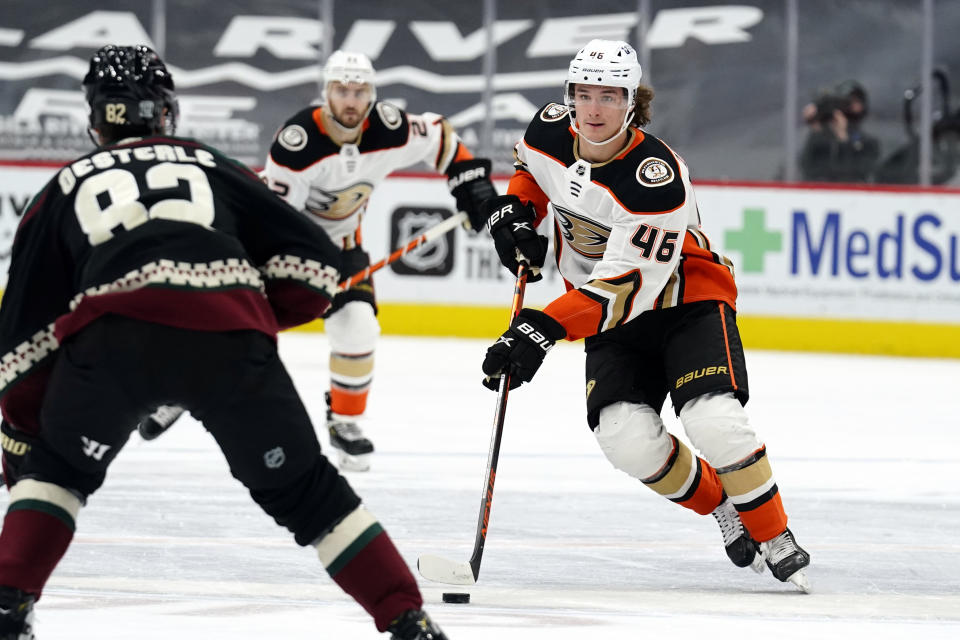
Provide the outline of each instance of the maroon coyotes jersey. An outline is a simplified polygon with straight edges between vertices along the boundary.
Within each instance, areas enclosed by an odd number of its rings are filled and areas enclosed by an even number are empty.
[[[251,171],[206,145],[185,138],[155,137],[127,140],[95,151],[63,167],[27,208],[14,239],[8,283],[0,307],[0,401],[5,418],[27,432],[37,427],[36,415],[49,367],[62,341],[102,315],[109,313],[187,329],[217,331],[254,329],[274,336],[279,329],[312,320],[325,310],[336,291],[339,251],[322,231],[271,192]]]

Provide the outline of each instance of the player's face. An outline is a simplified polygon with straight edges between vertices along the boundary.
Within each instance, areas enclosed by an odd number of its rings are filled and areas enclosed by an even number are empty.
[[[614,136],[619,130],[622,124],[628,108],[626,92],[624,88],[577,84],[573,90],[577,125],[580,133],[592,141],[600,142]]]
[[[327,86],[327,104],[334,118],[344,127],[351,128],[358,126],[366,113],[372,98],[372,91],[370,85],[365,83],[342,83],[334,81]]]

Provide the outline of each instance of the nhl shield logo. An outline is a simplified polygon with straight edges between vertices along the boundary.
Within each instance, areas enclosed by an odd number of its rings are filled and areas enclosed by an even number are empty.
[[[285,462],[286,458],[284,450],[279,446],[264,453],[264,460],[265,466],[269,469],[276,469],[282,466]]]
[[[450,232],[443,236],[421,246],[390,265],[391,270],[400,275],[433,276],[444,276],[450,274],[453,268],[455,252],[455,235]],[[452,215],[448,209],[429,207],[410,207],[397,208],[391,216],[391,246],[402,246]]]
[[[662,158],[650,157],[641,162],[637,169],[636,176],[639,183],[647,187],[655,187],[664,185],[670,183],[674,178],[674,173],[670,166]]]

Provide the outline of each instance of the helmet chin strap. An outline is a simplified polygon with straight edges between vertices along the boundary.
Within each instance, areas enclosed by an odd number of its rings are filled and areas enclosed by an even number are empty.
[[[355,137],[360,131],[365,118],[361,119],[357,125],[353,127],[347,127],[340,122],[331,110],[330,115],[330,119],[336,128],[342,133],[351,137]]]
[[[632,117],[634,109],[630,108],[626,113],[619,129],[616,133],[604,140],[599,142],[592,141],[581,132],[576,122],[575,113],[575,109],[570,109],[568,113],[571,121],[571,127],[576,135],[585,143],[596,146],[602,146],[614,140],[626,130]]]
[[[344,137],[354,138],[361,132],[363,124],[369,116],[374,106],[374,100],[371,100],[363,116],[359,119],[358,124],[353,127],[348,127],[339,121],[332,108],[330,107],[328,101],[324,106],[326,111],[330,117],[330,120]]]

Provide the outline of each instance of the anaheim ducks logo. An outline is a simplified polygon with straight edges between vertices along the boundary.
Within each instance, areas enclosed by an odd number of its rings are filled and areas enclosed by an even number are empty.
[[[540,118],[545,122],[551,122],[559,120],[567,116],[568,110],[567,106],[556,103],[550,103],[541,111]]]
[[[373,190],[373,185],[368,183],[359,183],[338,191],[328,191],[315,188],[311,188],[309,196],[306,201],[306,209],[310,213],[326,220],[342,220],[349,217],[365,206]]]
[[[573,250],[587,258],[598,260],[602,258],[612,228],[600,224],[595,221],[565,209],[553,205],[561,234],[566,242]]]
[[[377,102],[376,107],[377,111],[380,116],[381,120],[388,129],[397,130],[402,123],[402,116],[400,111],[397,107],[390,103],[384,102]]]
[[[290,151],[295,152],[302,150],[306,147],[308,140],[308,136],[306,130],[300,125],[293,124],[288,126],[281,131],[277,138],[279,144]]]
[[[674,178],[674,173],[670,166],[663,159],[655,157],[648,157],[640,163],[637,169],[636,176],[638,181],[643,185],[649,187],[655,187],[664,185],[670,183]]]

